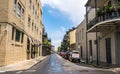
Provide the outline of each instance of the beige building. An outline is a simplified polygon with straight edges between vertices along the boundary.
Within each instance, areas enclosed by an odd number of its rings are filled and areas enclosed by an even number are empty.
[[[41,19],[42,14],[42,10],[40,0],[0,0],[0,66],[4,66],[20,62],[21,61],[22,61],[40,56],[41,52],[41,48],[40,44],[42,44],[42,33],[43,27]]]
[[[86,20],[83,20],[78,26],[76,30],[76,49],[79,50],[80,54],[80,59],[86,59]]]
[[[76,38],[75,34],[76,32],[76,28],[72,28],[74,29],[70,29],[68,33],[69,40],[70,44],[70,50],[76,50]]]
[[[120,42],[120,10],[119,6],[120,7],[118,3],[119,3],[119,0],[95,0],[95,3],[94,0],[88,0],[87,4],[86,5],[86,9],[88,10],[89,8],[94,9],[96,10],[95,14],[96,14],[94,18],[92,19],[91,20],[91,21],[87,23],[87,31],[90,32],[96,32],[97,41],[96,39],[97,46],[97,50],[96,48],[97,56],[95,56],[99,59],[96,59],[100,62],[104,62],[110,64],[115,64],[120,65],[120,53],[119,55],[120,51],[120,44],[119,46]],[[88,15],[87,17],[89,17]]]
[[[96,38],[96,34],[91,32],[92,33],[87,33],[86,28],[86,19],[84,19],[78,26],[76,32],[76,49],[79,50],[80,54],[80,59],[85,60],[87,61],[87,59],[89,63],[91,60],[96,60],[96,46],[95,42]],[[88,12],[91,13],[91,11],[94,11],[92,10]],[[91,56],[92,58],[93,59],[90,58]]]
[[[88,57],[88,62],[95,61],[97,60],[97,56],[96,58],[97,54],[96,47],[97,49],[96,44],[96,32],[92,32],[86,31],[87,33],[87,43]],[[93,8],[88,7],[86,16],[87,16],[86,20],[87,18],[86,22],[88,23],[92,22],[90,21],[93,20],[95,17],[95,9]],[[88,26],[85,27],[88,28]],[[99,34],[99,33],[98,32],[98,34]]]

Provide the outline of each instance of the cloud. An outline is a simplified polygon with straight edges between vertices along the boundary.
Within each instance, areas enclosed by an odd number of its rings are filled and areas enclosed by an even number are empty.
[[[76,26],[84,19],[85,11],[85,7],[84,6],[87,1],[88,0],[41,0],[41,1],[43,8],[46,4],[47,5],[56,10],[57,9],[58,10],[63,14],[68,17],[68,19],[74,23],[74,26]],[[52,44],[55,45],[56,50],[59,45],[60,45],[64,35],[66,31],[66,28],[61,26],[58,31],[53,32],[50,34],[49,35],[52,39]],[[48,10],[49,13],[53,13],[55,11],[51,10]]]
[[[54,33],[50,34],[53,40],[52,39],[52,44],[55,45],[55,49],[58,49],[56,48],[60,45],[64,35],[66,31],[66,28],[65,28],[61,26],[59,29],[60,30],[55,31]]]
[[[84,6],[87,1],[88,0],[41,0],[42,5],[44,8],[44,5],[48,5],[52,8],[58,9],[60,11],[64,14],[67,14],[68,18],[76,25],[78,25],[84,18],[85,11],[85,7]]]
[[[49,13],[53,13],[53,11],[52,10],[48,10]]]

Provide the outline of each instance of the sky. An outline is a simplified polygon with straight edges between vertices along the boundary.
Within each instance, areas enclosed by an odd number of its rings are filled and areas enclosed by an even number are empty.
[[[88,0],[41,0],[42,6],[43,15],[42,16],[42,22],[44,25],[44,26],[49,38],[51,39],[52,43],[53,46],[54,44],[56,50],[59,45],[60,47],[61,41],[62,41],[64,36],[66,32],[67,31],[73,27],[75,27],[81,23],[83,21],[85,13],[85,8],[84,6],[87,1]]]

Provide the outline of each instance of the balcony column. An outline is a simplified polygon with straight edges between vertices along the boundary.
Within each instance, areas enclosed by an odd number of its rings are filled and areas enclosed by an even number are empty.
[[[87,35],[88,23],[88,17],[87,6],[86,7],[86,63],[88,63],[88,41],[87,43],[88,39]]]
[[[96,25],[96,57],[97,55],[96,60],[96,65],[99,65],[99,45],[98,34],[98,30]]]
[[[98,16],[97,15],[97,0],[95,0],[95,18]],[[97,20],[96,18],[95,21],[96,23],[97,21]]]
[[[97,25],[96,27],[96,57],[97,55],[96,60],[96,65],[99,65],[99,47],[98,44],[99,46],[98,41],[98,36]],[[95,18],[97,17],[97,0],[93,0],[95,1]],[[95,22],[96,24],[97,20],[97,19],[95,19]]]

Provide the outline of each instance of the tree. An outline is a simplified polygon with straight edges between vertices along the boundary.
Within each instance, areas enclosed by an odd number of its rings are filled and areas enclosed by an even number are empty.
[[[47,40],[46,40],[42,43],[45,45],[50,46],[52,44]]]
[[[61,46],[59,46],[57,51],[60,52],[61,50]]]
[[[69,41],[63,41],[61,44],[61,50],[66,51],[68,50],[69,45]]]

